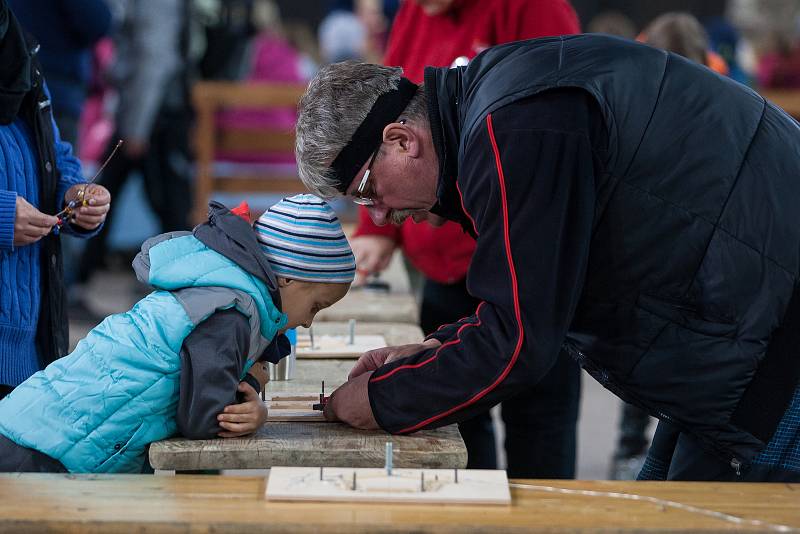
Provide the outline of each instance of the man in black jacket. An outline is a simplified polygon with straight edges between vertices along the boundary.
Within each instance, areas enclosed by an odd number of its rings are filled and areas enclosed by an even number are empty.
[[[466,419],[538,381],[550,368],[562,347],[607,388],[660,419],[659,439],[643,475],[676,479],[759,480],[800,480],[800,360],[794,352],[800,338],[800,298],[794,298],[800,267],[800,232],[794,211],[800,200],[800,127],[786,114],[750,90],[675,55],[615,38],[585,35],[520,42],[488,49],[465,68],[427,70],[422,88],[403,79],[399,69],[354,63],[333,65],[319,72],[301,102],[297,130],[297,154],[300,176],[313,192],[329,197],[343,194],[366,206],[377,223],[441,217],[457,221],[478,240],[467,281],[470,293],[482,302],[472,316],[442,328],[419,345],[387,348],[365,354],[329,403],[328,415],[357,426],[405,434]]]

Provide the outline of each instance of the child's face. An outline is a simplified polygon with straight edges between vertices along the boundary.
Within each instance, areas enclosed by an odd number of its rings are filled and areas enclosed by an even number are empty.
[[[349,291],[350,284],[336,283],[317,283],[301,281],[278,277],[283,313],[287,315],[288,319],[286,328],[290,329],[299,326],[309,327],[317,312],[332,305],[341,299]]]

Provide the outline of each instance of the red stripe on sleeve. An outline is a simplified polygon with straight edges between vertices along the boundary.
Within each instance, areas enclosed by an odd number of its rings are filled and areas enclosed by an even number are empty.
[[[373,376],[370,380],[370,382],[377,382],[385,379],[393,375],[397,372],[406,369],[414,369],[419,368],[430,363],[436,359],[440,351],[445,347],[460,343],[460,335],[463,330],[468,327],[475,327],[480,326],[481,322],[479,312],[485,302],[481,302],[477,308],[475,314],[478,319],[477,323],[466,323],[459,328],[456,334],[456,339],[448,342],[439,346],[433,355],[428,359],[416,364],[402,365],[395,368],[386,374],[376,377]]]
[[[499,151],[493,129],[492,117],[490,113],[486,118],[488,131],[496,163],[501,194],[505,251],[508,263],[512,286],[515,317],[519,331],[517,343],[508,364],[500,375],[493,383],[466,401],[446,411],[431,417],[417,424],[399,431],[398,433],[407,433],[416,431],[431,423],[449,415],[474,403],[493,390],[506,378],[517,361],[524,338],[519,301],[517,277],[512,256],[509,233],[509,218],[505,179]],[[441,346],[429,361],[436,357],[439,351],[449,344],[460,342],[459,340]]]

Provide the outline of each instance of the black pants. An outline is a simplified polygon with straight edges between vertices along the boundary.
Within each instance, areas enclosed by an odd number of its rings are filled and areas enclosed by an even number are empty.
[[[551,370],[538,384],[533,385],[528,392],[502,403],[501,412],[506,431],[505,446],[509,476],[515,478],[575,478],[576,432],[580,394],[580,368],[574,360],[562,352]],[[440,325],[454,322],[473,313],[480,302],[467,293],[465,282],[448,285],[425,280],[421,313],[421,326],[426,335],[436,330]],[[486,412],[458,425],[468,451],[468,468],[496,468],[496,450],[494,433],[490,414]]]
[[[787,482],[796,483],[800,482],[800,472],[792,471],[775,466],[758,464],[742,465],[738,470],[728,462],[702,447],[698,441],[690,435],[679,431],[676,427],[660,420],[644,466],[638,478],[642,480],[646,479],[688,481],[755,482]]]
[[[99,177],[98,182],[109,190],[113,200],[122,189],[132,172],[137,170],[142,173],[147,199],[160,222],[163,232],[189,229],[189,215],[192,205],[190,177],[191,171],[187,136],[190,123],[189,112],[173,112],[161,110],[155,125],[146,154],[139,158],[131,158],[126,155],[123,145]],[[107,252],[107,241],[110,229],[116,220],[118,224],[137,224],[138,213],[119,213],[112,208],[108,215],[103,229],[96,237],[88,241],[79,269],[78,282],[86,283],[99,265],[103,265]],[[109,155],[120,137],[116,133],[111,139],[103,159]]]

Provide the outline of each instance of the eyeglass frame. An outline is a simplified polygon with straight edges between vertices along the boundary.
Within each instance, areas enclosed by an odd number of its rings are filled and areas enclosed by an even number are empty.
[[[372,172],[372,167],[383,143],[381,142],[372,154],[370,158],[370,161],[364,174],[355,192],[352,196],[352,201],[356,204],[363,206],[374,206],[375,200],[365,195],[366,187],[370,176]],[[398,122],[401,124],[406,124],[406,120],[401,118]]]

